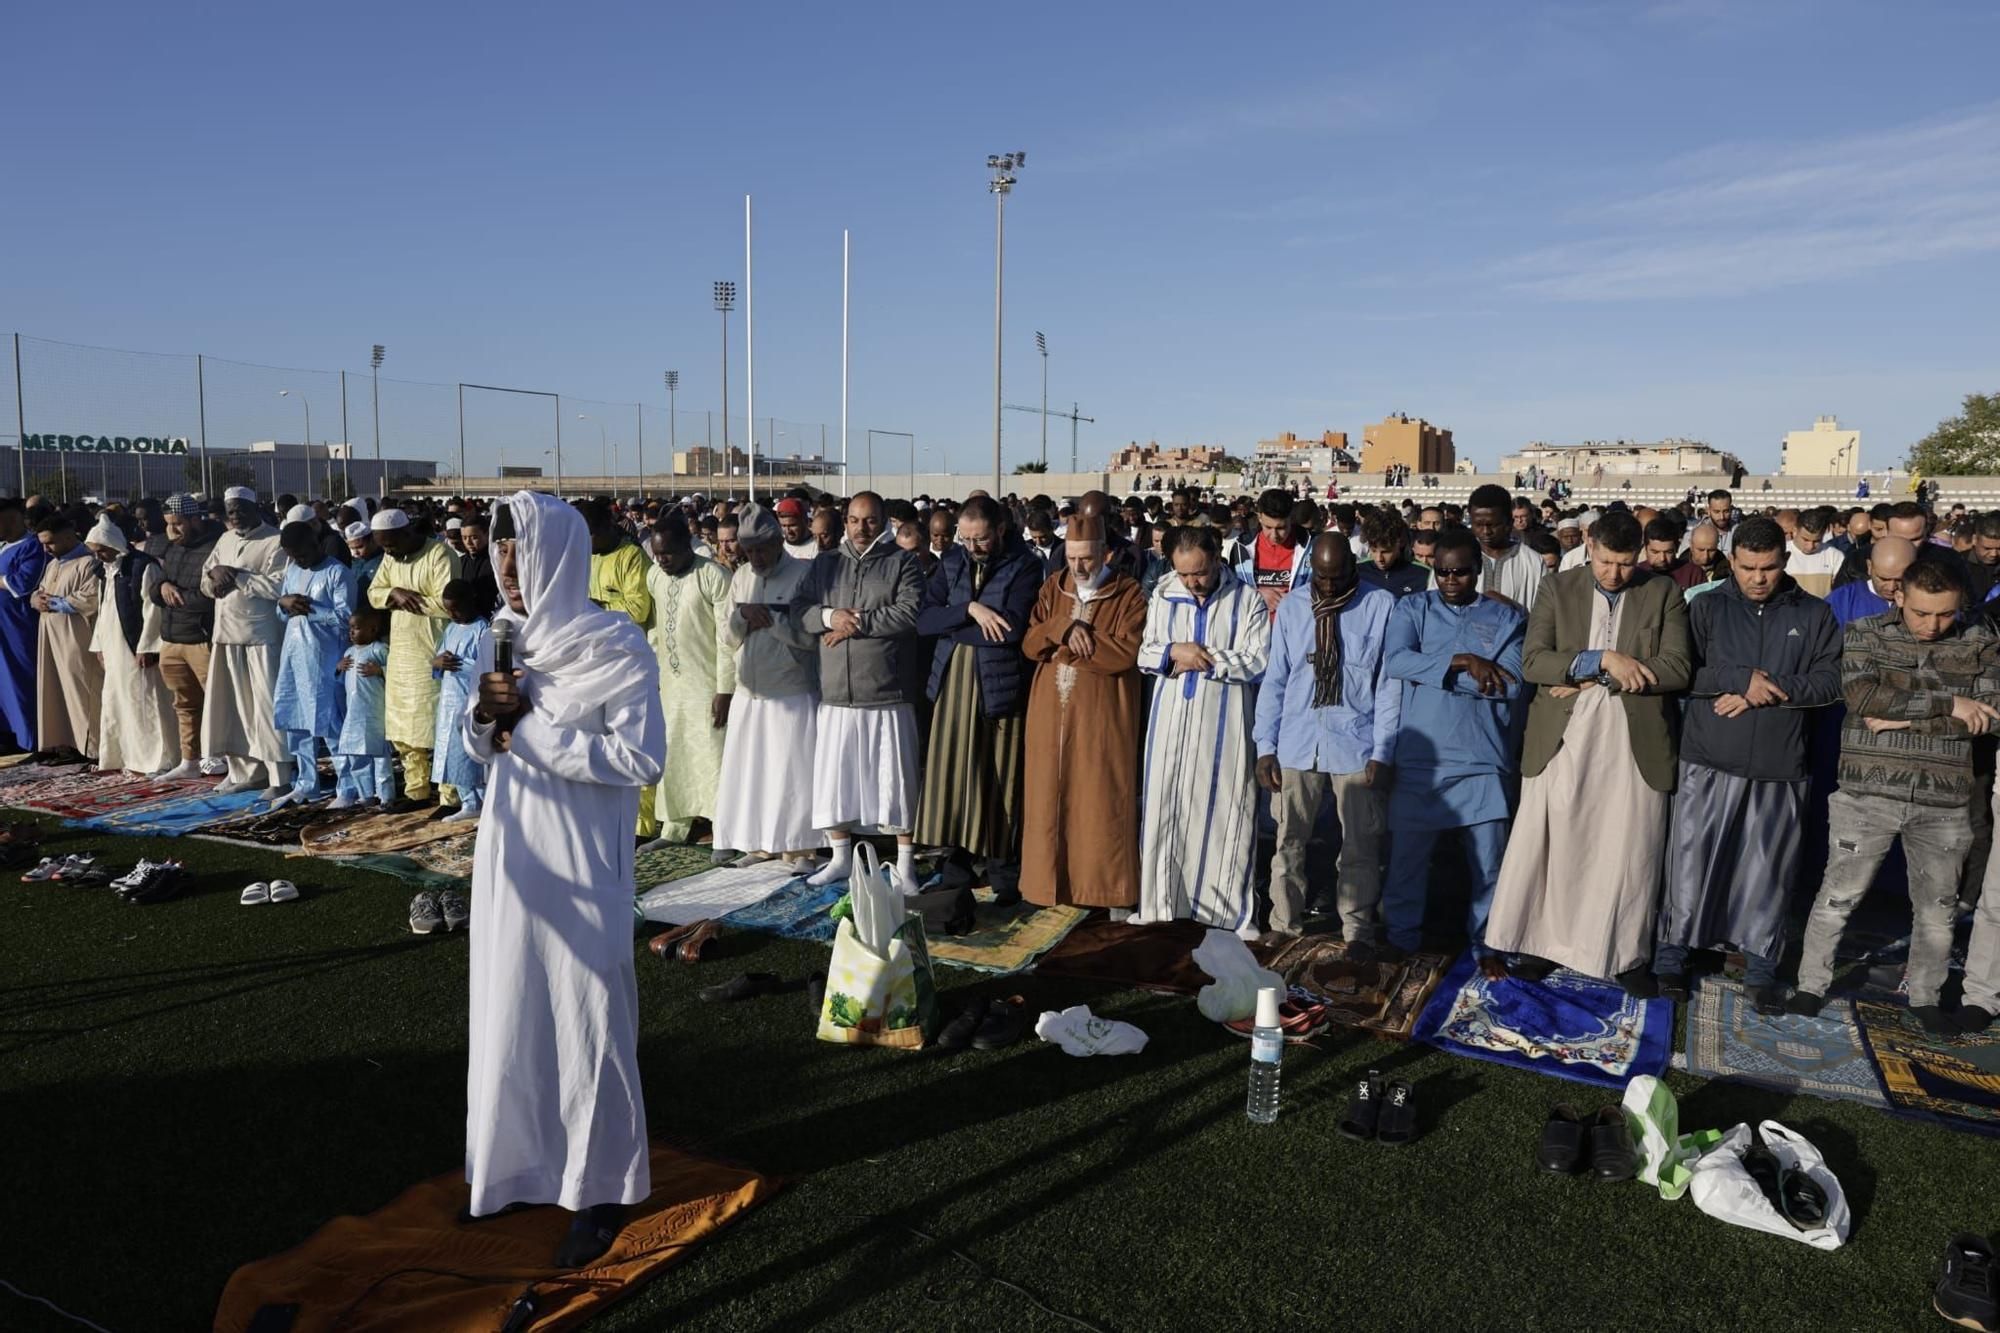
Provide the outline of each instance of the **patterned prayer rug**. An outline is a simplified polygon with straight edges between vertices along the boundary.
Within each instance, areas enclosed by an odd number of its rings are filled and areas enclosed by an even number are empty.
[[[80,822],[88,822],[104,816],[137,811],[188,797],[205,795],[217,784],[215,779],[198,778],[189,780],[159,781],[150,778],[120,774],[100,776],[96,783],[88,787],[68,789],[58,793],[39,792],[26,798],[21,804]]]
[[[973,891],[977,903],[974,930],[959,936],[938,935],[927,939],[930,960],[1002,975],[1022,971],[1059,943],[1088,915],[1088,909],[1071,906],[1036,907],[1024,901],[1004,908],[995,904],[995,893],[988,887]]]
[[[1295,999],[1303,1003],[1326,1005],[1331,1021],[1397,1040],[1407,1040],[1451,960],[1443,954],[1416,953],[1399,962],[1355,962],[1348,959],[1345,943],[1333,936],[1307,935],[1290,942],[1262,961],[1264,966],[1284,977]]]
[[[255,811],[201,827],[199,834],[278,847],[298,847],[307,828],[318,827],[327,830],[368,816],[374,812],[360,807],[339,811],[328,810],[323,802],[304,806],[290,806],[274,811]]]
[[[1190,960],[1190,954],[1206,936],[1208,928],[1200,923],[1180,920],[1142,926],[1111,921],[1103,911],[1093,910],[1062,942],[1039,959],[1034,970],[1039,975],[1094,981],[1164,993],[1194,995],[1212,979]]]
[[[667,882],[681,879],[716,868],[710,846],[670,846],[656,850],[638,853],[635,858],[634,879],[636,891],[644,892]]]
[[[464,824],[447,823],[432,817],[433,811],[423,810],[404,814],[371,813],[368,817],[356,820],[328,820],[308,826],[300,836],[301,849],[308,854],[334,856],[404,852],[469,832]],[[337,816],[346,812],[330,812]]]
[[[812,887],[803,875],[787,882],[761,901],[729,913],[720,919],[723,926],[773,933],[788,938],[831,942],[837,927],[828,914],[832,906],[847,894],[846,883]]]
[[[1903,1007],[1859,999],[1853,1002],[1853,1011],[1891,1107],[1959,1128],[1975,1128],[1985,1132],[2000,1132],[2000,1030],[1968,1035],[1933,1036]]]
[[[797,877],[792,867],[775,860],[744,867],[723,866],[657,884],[638,895],[637,904],[642,917],[650,921],[670,925],[682,925],[722,916],[760,902]],[[700,849],[705,861],[708,849]]]
[[[99,773],[84,766],[37,767],[42,773],[32,782],[5,789],[5,802],[14,808],[30,809],[67,818],[87,818],[96,813],[96,803],[115,789],[136,784],[144,780],[121,772]]]
[[[1599,1086],[1621,1088],[1634,1075],[1664,1073],[1671,1052],[1674,1006],[1669,1000],[1635,1000],[1616,985],[1561,970],[1538,983],[1511,977],[1493,983],[1482,977],[1469,950],[1443,978],[1412,1035],[1449,1052]]]
[[[1689,1007],[1685,1047],[1688,1072],[1701,1077],[1741,1082],[1783,1091],[1884,1107],[1888,1104],[1847,1000],[1831,1000],[1816,1019],[1793,1014],[1760,1016],[1739,983],[1709,976],[1699,981]]]
[[[263,802],[263,791],[249,791],[217,796],[207,789],[213,785],[211,781],[204,783],[191,794],[169,797],[76,821],[85,827],[124,835],[173,837],[189,835],[204,826],[245,813]]]

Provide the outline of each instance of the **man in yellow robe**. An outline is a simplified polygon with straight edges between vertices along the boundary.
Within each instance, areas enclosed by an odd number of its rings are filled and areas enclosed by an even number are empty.
[[[385,556],[368,589],[369,604],[391,612],[390,644],[386,676],[385,738],[393,745],[405,769],[401,799],[386,808],[393,813],[409,812],[430,804],[434,797],[431,774],[439,686],[432,667],[449,617],[441,599],[445,585],[459,576],[460,557],[441,541],[423,536],[403,510],[385,509],[374,514],[370,526]]]

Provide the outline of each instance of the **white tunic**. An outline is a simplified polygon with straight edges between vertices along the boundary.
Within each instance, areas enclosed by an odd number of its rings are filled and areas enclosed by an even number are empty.
[[[477,696],[468,701],[463,724],[468,753],[491,768],[473,873],[466,1169],[474,1214],[491,1213],[512,1202],[553,1203],[575,1210],[606,1203],[638,1203],[650,1193],[646,1116],[636,1055],[638,1008],[633,960],[633,836],[642,790],[659,780],[665,743],[656,665],[641,633],[628,619],[596,610],[587,602],[588,537],[581,518],[558,500],[521,493],[512,501],[521,535],[521,578],[531,611],[517,657],[531,710],[513,730],[510,750],[496,754],[493,728],[474,721]],[[553,575],[528,551],[560,543],[566,568]],[[538,661],[574,672],[551,676],[535,668]],[[490,640],[478,669],[492,668]],[[549,624],[536,624],[546,598]],[[559,594],[536,591],[553,580]],[[530,645],[547,643],[539,660]]]
[[[141,597],[142,611],[136,650],[129,645],[118,598],[111,581],[117,576],[113,565],[100,606],[90,648],[103,658],[104,678],[99,725],[99,769],[152,773],[177,763],[180,756],[176,716],[171,693],[156,662],[152,668],[141,670],[136,657],[140,654],[159,654],[162,608],[149,598]]]
[[[1217,589],[1198,605],[1175,574],[1161,580],[1149,603],[1145,633],[1139,652],[1139,669],[1156,677],[1147,728],[1143,784],[1140,907],[1132,920],[1145,925],[1184,917],[1239,932],[1254,931],[1254,896],[1250,871],[1256,842],[1253,724],[1254,684],[1264,672],[1269,648],[1269,618],[1258,590],[1223,567]],[[1200,642],[1214,663],[1210,672],[1171,675],[1170,648],[1177,642]]]
[[[274,696],[283,636],[283,618],[277,607],[286,564],[277,529],[266,524],[248,534],[228,530],[219,537],[203,569],[202,591],[215,599],[215,617],[202,727],[203,754],[247,758],[270,764],[289,764],[291,757],[274,722]],[[234,589],[218,596],[210,572],[220,565],[237,570]]]

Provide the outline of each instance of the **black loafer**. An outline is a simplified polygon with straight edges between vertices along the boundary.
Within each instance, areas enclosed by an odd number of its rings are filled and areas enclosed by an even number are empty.
[[[1826,997],[1817,993],[1801,990],[1793,992],[1786,1006],[1790,1013],[1808,1017],[1818,1017],[1826,1003]]]
[[[1946,1015],[1937,1004],[1922,1006],[1915,1006],[1910,1009],[1911,1015],[1917,1019],[1926,1033],[1932,1035],[1947,1035],[1954,1034],[1959,1030],[1955,1021]]]
[[[1027,1018],[1027,1007],[1022,996],[1014,996],[990,1002],[984,1021],[980,1023],[971,1040],[972,1048],[983,1051],[1001,1049],[1019,1040],[1025,1031]]]
[[[1982,1007],[1974,1005],[1961,1007],[1954,1016],[1958,1032],[1965,1034],[1970,1034],[1984,1031],[1993,1023],[1995,1015]]]
[[[1610,1182],[1630,1180],[1637,1174],[1638,1160],[1621,1107],[1609,1106],[1601,1109],[1591,1120],[1588,1132],[1590,1174],[1596,1180]]]
[[[1689,977],[1684,973],[1668,973],[1659,975],[1657,981],[1657,990],[1660,997],[1676,1003],[1686,1003],[1690,997]]]
[[[1575,1109],[1566,1104],[1558,1104],[1550,1112],[1543,1129],[1536,1154],[1536,1164],[1543,1170],[1560,1174],[1575,1174],[1583,1164],[1585,1149],[1584,1127]]]
[[[1530,955],[1521,955],[1516,959],[1505,963],[1509,977],[1531,982],[1539,982],[1544,980],[1556,970],[1558,965],[1550,960]]]
[[[1375,1138],[1380,1120],[1383,1089],[1378,1070],[1370,1070],[1356,1085],[1346,1112],[1337,1126],[1338,1132],[1343,1136],[1356,1141],[1368,1141]]]
[[[1661,993],[1660,981],[1647,965],[1642,964],[1617,975],[1614,979],[1629,996],[1643,1000],[1658,998]]]
[[[1392,1146],[1402,1146],[1412,1141],[1417,1135],[1417,1121],[1413,1086],[1406,1081],[1398,1079],[1388,1082],[1383,1097],[1376,1136],[1376,1142]]]
[[[978,998],[971,1001],[951,1020],[943,1026],[932,1048],[947,1053],[959,1052],[967,1048],[985,1020],[992,1002],[984,998]]]
[[[1787,1012],[1788,1006],[1785,990],[1781,984],[1775,984],[1753,988],[1749,993],[1756,1013],[1763,1016],[1777,1016]]]
[[[725,982],[703,988],[697,994],[703,1002],[740,1002],[783,989],[784,983],[776,974],[757,972],[737,976]]]

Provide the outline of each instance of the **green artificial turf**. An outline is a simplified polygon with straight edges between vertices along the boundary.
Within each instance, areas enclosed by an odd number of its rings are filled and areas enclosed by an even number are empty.
[[[607,1329],[1063,1329],[1029,1297],[1101,1329],[1923,1329],[1940,1245],[1956,1229],[2000,1229],[2000,1143],[1841,1104],[1671,1076],[1688,1128],[1777,1117],[1819,1143],[1847,1188],[1857,1219],[1850,1245],[1832,1254],[1724,1225],[1635,1184],[1605,1186],[1537,1174],[1530,1155],[1550,1104],[1604,1105],[1611,1093],[1354,1035],[1287,1052],[1280,1121],[1260,1128],[1243,1117],[1247,1050],[1178,997],[940,968],[948,1007],[973,994],[1023,994],[1036,1009],[1087,1003],[1152,1035],[1143,1055],[1079,1060],[1030,1039],[1006,1051],[950,1059],[820,1045],[800,993],[723,1007],[700,1004],[698,987],[753,968],[801,979],[825,968],[824,946],[736,935],[698,967],[639,958],[642,1070],[653,1131],[784,1178],[788,1187],[592,1326]],[[181,839],[171,846],[199,872],[190,897],[148,909],[121,904],[108,890],[0,883],[7,965],[0,987],[0,1125],[7,1165],[0,1196],[0,1277],[117,1332],[204,1327],[233,1268],[295,1244],[334,1214],[365,1212],[462,1160],[466,940],[408,935],[406,882],[245,848]],[[1349,1081],[1371,1067],[1416,1081],[1425,1134],[1402,1149],[1348,1143],[1334,1132]],[[51,848],[96,851],[118,866],[164,851],[160,841],[60,833]],[[302,884],[303,902],[244,910],[234,900],[242,883],[280,875]],[[0,1329],[74,1328],[0,1291]]]

